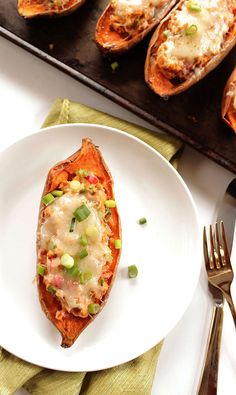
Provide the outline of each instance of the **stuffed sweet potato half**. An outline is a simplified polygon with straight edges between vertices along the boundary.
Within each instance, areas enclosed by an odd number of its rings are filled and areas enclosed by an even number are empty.
[[[233,47],[236,42],[236,11],[235,0],[182,0],[176,6],[161,23],[156,30],[150,42],[145,63],[145,79],[150,88],[161,96],[167,96],[177,94],[187,89],[201,79],[218,65]]]
[[[124,0],[112,0],[103,13],[97,23],[96,30],[96,41],[102,52],[110,54],[120,54],[127,51],[139,42],[159,23],[161,19],[165,17],[172,7],[176,4],[177,0],[138,0],[134,1]]]
[[[64,16],[69,14],[73,12],[79,8],[87,0],[18,0],[18,11],[20,15],[26,18],[32,18],[42,16]]]
[[[120,236],[120,223],[113,192],[113,183],[111,175],[103,160],[100,152],[89,139],[84,139],[80,150],[64,161],[54,166],[49,172],[46,182],[40,207],[37,236],[37,281],[39,296],[42,308],[47,316],[62,334],[62,347],[70,347],[88,324],[92,322],[96,316],[102,309],[111,289],[119,259],[121,245]]]
[[[223,94],[221,111],[222,113],[222,118],[236,133],[236,67],[235,67],[226,84]]]

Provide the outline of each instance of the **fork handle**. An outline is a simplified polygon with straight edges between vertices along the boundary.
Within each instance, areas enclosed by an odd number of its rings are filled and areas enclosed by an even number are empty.
[[[236,329],[236,311],[233,301],[231,294],[230,287],[225,291],[224,289],[223,293],[225,297],[225,298],[227,301],[231,311],[232,317],[234,321],[235,327]]]
[[[214,306],[213,309],[211,324],[209,333],[208,338],[203,371],[202,372],[198,390],[197,395],[213,395],[217,394],[217,390],[218,370],[220,350],[222,330],[223,324],[223,305],[221,306]]]

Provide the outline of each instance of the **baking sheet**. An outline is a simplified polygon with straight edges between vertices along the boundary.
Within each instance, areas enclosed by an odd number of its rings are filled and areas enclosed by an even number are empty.
[[[17,14],[17,0],[0,0],[0,34],[26,49],[77,79],[170,134],[174,135],[226,168],[236,173],[236,136],[222,121],[220,115],[220,108],[223,89],[226,82],[236,63],[236,48],[234,48],[221,64],[212,72],[196,85],[179,95],[166,99],[160,98],[149,89],[144,80],[144,65],[146,53],[151,34],[141,43],[128,53],[114,59],[104,58],[96,45],[94,38],[96,23],[103,10],[108,2],[107,0],[89,0],[77,11],[71,15],[62,18],[26,20]],[[120,64],[116,72],[111,71],[111,63],[116,60]]]

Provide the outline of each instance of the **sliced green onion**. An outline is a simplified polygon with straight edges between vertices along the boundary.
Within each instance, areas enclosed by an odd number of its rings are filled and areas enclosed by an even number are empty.
[[[104,278],[101,278],[100,281],[100,285],[103,286],[104,284]]]
[[[77,208],[73,214],[77,220],[78,222],[82,222],[84,220],[90,215],[90,211],[85,204],[82,204],[81,206]]]
[[[196,12],[200,12],[201,10],[201,6],[197,3],[191,0],[187,3],[187,6],[188,10]]]
[[[88,226],[85,231],[86,236],[92,241],[94,242],[98,239],[99,233],[97,227],[90,225],[92,226]]]
[[[100,309],[100,305],[96,303],[92,303],[94,304],[89,304],[88,307],[88,313],[93,315],[98,313]]]
[[[42,202],[47,206],[52,203],[55,199],[55,197],[51,194],[53,193],[49,193],[45,195],[42,197]]]
[[[66,253],[61,256],[61,263],[65,268],[69,269],[73,267],[74,265],[74,258],[70,255],[67,253]]]
[[[119,64],[116,60],[115,62],[111,63],[111,68],[114,73],[119,67]]]
[[[43,277],[45,273],[45,266],[39,265],[38,265],[37,269],[37,273],[41,276]]]
[[[85,273],[80,273],[79,277],[80,281],[80,282],[82,285],[88,282],[93,276],[92,272],[83,272]]]
[[[48,290],[51,294],[55,295],[56,294],[56,290],[53,286],[49,285],[47,288],[47,292]]]
[[[54,190],[50,193],[55,197],[61,197],[63,195],[63,191],[61,190]]]
[[[146,223],[147,223],[147,221],[145,217],[143,217],[139,219],[138,223],[142,225]]]
[[[198,30],[197,25],[193,24],[191,25],[189,25],[185,30],[185,35],[190,36],[191,36],[197,33]]]
[[[167,37],[171,36],[170,35],[170,30],[166,30],[162,32],[164,33],[163,34]]]
[[[116,203],[115,200],[106,200],[105,202],[105,206],[108,208],[115,208],[116,207]]]
[[[84,249],[80,251],[79,254],[79,258],[82,259],[86,257],[87,255],[88,257],[88,253],[86,249]]]
[[[71,221],[69,232],[74,232],[75,222],[76,220],[74,216]]]
[[[75,278],[80,274],[80,271],[77,264],[73,264],[75,265],[73,267],[69,269],[65,268],[66,273],[67,273],[71,276]]]
[[[81,183],[77,180],[73,180],[69,182],[70,189],[74,192],[78,192],[79,191],[81,187]]]
[[[79,240],[80,245],[83,246],[87,246],[88,243],[86,237],[85,236],[81,236]]]
[[[116,239],[114,243],[115,249],[121,249],[121,244],[122,244],[120,239]]]
[[[83,177],[87,177],[89,174],[90,173],[86,170],[84,169],[80,169],[76,171],[76,175],[79,175]]]
[[[137,277],[138,273],[138,269],[137,269],[136,265],[130,265],[132,266],[128,266],[128,276],[129,278],[133,278]]]

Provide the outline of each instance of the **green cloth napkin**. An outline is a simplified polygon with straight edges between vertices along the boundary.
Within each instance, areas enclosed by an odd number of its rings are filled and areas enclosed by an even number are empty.
[[[150,395],[157,362],[161,348],[162,342],[139,357],[129,362],[110,369],[101,371],[88,373],[84,372],[75,373],[54,371],[30,364],[12,355],[0,347],[0,395],[12,395],[18,389],[23,387],[29,391],[33,395],[144,395]],[[78,103],[73,102],[67,99],[57,99],[54,103],[42,127],[60,124],[73,123],[94,123],[108,126],[120,129],[129,133],[139,138],[147,143],[161,153],[167,160],[176,165],[177,155],[180,151],[182,145],[180,141],[173,137],[154,133],[147,129],[98,111]]]

